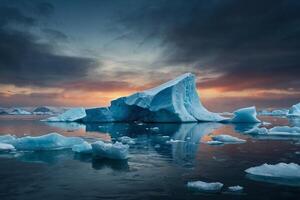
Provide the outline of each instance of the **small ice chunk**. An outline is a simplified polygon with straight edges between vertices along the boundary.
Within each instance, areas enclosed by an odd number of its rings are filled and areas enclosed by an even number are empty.
[[[279,178],[286,178],[291,179],[300,178],[300,167],[298,164],[292,163],[286,164],[288,163],[280,163],[273,165],[264,163],[263,165],[249,168],[244,171],[246,172],[253,175],[266,177]]]
[[[233,123],[258,123],[261,121],[256,117],[257,115],[256,109],[253,105],[252,107],[243,108],[239,109],[234,112],[234,116],[230,121]]]
[[[238,185],[234,186],[229,186],[228,189],[229,192],[242,192],[243,191],[243,187]]]
[[[127,136],[121,136],[123,137],[119,137],[118,140],[123,144],[127,144],[131,145],[135,144],[135,140]]]
[[[300,127],[296,127],[282,126],[277,126],[272,128],[268,131],[273,132],[280,132],[295,133],[299,133],[300,136]]]
[[[123,145],[123,144],[119,142],[113,143],[115,144],[110,143],[106,143],[102,141],[98,141],[96,142],[91,144],[92,146],[93,154],[98,157],[105,158],[114,159],[118,159],[123,160],[128,158],[129,151],[129,146],[127,145]]]
[[[56,122],[72,122],[77,121],[86,117],[86,113],[84,108],[72,108],[61,114],[55,117],[51,117],[43,120],[41,121]]]
[[[18,138],[12,142],[12,146],[13,144],[17,150],[28,150],[32,151],[45,150],[53,150],[71,148],[75,145],[83,143],[85,141],[81,138],[77,137],[66,137],[57,133],[50,133],[45,135],[39,136],[28,136],[20,138]]]
[[[92,148],[91,144],[85,141],[83,143],[75,145],[72,147],[72,151],[77,152],[75,153],[87,154],[91,154],[92,152]]]
[[[212,193],[220,192],[223,186],[223,184],[219,182],[215,182],[209,183],[201,181],[192,181],[187,183],[187,187],[201,191],[208,192],[214,192]]]
[[[214,141],[207,141],[206,144],[211,145],[220,145],[224,144],[224,143],[220,141],[216,141],[212,140]]]
[[[230,135],[221,134],[223,135],[218,135],[212,136],[212,139],[215,141],[217,141],[225,143],[243,143],[247,141]]]
[[[15,147],[13,145],[4,143],[0,143],[0,152],[5,152],[14,151],[15,149]]]
[[[153,127],[151,128],[150,129],[150,130],[155,132],[159,131],[159,128],[157,127]]]
[[[262,128],[256,127],[254,127],[254,128],[244,132],[247,134],[256,135],[265,135],[269,133],[267,132],[269,132],[267,128],[263,127]]]
[[[158,144],[157,144],[153,147],[155,148],[159,148],[162,147]]]
[[[165,142],[168,144],[182,142],[186,142],[184,140],[180,140],[174,139],[176,140],[173,139],[169,139],[171,140]]]

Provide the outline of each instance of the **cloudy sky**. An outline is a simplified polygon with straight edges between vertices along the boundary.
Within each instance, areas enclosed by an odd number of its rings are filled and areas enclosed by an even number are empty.
[[[205,105],[213,111],[223,111],[249,105],[255,105],[260,108],[265,107],[288,107],[300,100],[300,0],[191,0],[187,1],[183,0],[73,0],[68,1],[54,0],[49,1],[31,0],[0,0],[0,106],[29,106],[46,105],[69,106],[97,106],[108,105],[111,99],[155,86],[186,72],[191,72],[197,75],[198,91]]]

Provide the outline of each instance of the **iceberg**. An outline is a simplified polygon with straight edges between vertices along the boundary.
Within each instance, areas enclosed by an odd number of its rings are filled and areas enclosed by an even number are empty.
[[[34,113],[32,114],[39,115],[52,115],[53,113],[50,108],[43,106],[42,106],[35,108],[32,112]]]
[[[2,143],[0,141],[0,152],[8,152],[16,150],[15,149],[15,147],[14,146],[10,144]]]
[[[77,137],[66,137],[57,133],[51,133],[41,136],[29,136],[18,138],[12,141],[11,144],[18,150],[27,150],[31,151],[48,150],[55,150],[62,149],[71,148],[75,145],[83,143],[85,141],[81,138]]]
[[[91,144],[85,141],[83,143],[75,145],[72,147],[72,151],[76,153],[85,154],[91,154],[92,152],[92,148]]]
[[[259,112],[259,115],[270,116],[286,116],[288,114],[288,110],[286,109],[278,109],[276,110],[263,110]]]
[[[215,182],[209,183],[201,181],[190,181],[192,182],[188,182],[187,185],[188,188],[197,190],[205,192],[211,192],[213,193],[220,192],[223,186],[223,184],[219,182]]]
[[[106,143],[102,141],[97,141],[97,142],[90,144],[92,145],[93,155],[96,157],[113,159],[120,160],[124,160],[128,158],[129,150],[128,152],[129,146],[127,145],[123,145],[123,144],[119,142],[113,143],[115,144],[110,143]]]
[[[300,117],[300,103],[294,105],[289,109],[288,113],[288,116],[293,117]]]
[[[256,109],[253,105],[252,107],[242,108],[235,111],[234,110],[234,115],[230,122],[235,123],[257,123],[262,122],[256,117],[257,115]]]
[[[300,184],[300,167],[298,164],[292,163],[286,164],[288,163],[279,163],[274,165],[268,164],[264,164],[260,166],[252,167],[245,170],[245,172],[249,174],[248,178],[259,181],[269,182],[274,183],[288,185],[295,186],[299,186]]]
[[[208,111],[200,102],[196,87],[195,76],[189,72],[176,78],[157,87],[140,92],[138,92],[126,97],[121,97],[112,101],[110,107],[94,108],[85,110],[81,108],[76,110],[72,109],[56,117],[49,118],[47,121],[81,121],[85,123],[96,122],[131,122],[135,121],[144,122],[188,122],[209,121],[218,122],[226,119],[218,114]]]
[[[51,117],[43,120],[41,121],[54,122],[71,122],[78,121],[86,117],[86,113],[84,108],[72,108],[61,114],[55,117]]]
[[[212,140],[224,143],[243,143],[247,141],[230,135],[221,134],[223,135],[218,135],[212,136]]]

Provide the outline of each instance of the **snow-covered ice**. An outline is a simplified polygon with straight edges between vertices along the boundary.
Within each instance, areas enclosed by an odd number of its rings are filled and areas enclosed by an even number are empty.
[[[93,155],[97,157],[104,158],[115,159],[119,160],[123,160],[128,158],[129,150],[129,146],[127,145],[125,145],[119,142],[114,143],[106,143],[102,141],[97,141],[97,142],[90,144],[92,145]]]
[[[253,175],[260,176],[268,177],[279,178],[296,179],[300,179],[300,167],[298,164],[292,163],[286,164],[288,163],[280,163],[273,165],[264,163],[263,165],[249,168],[244,171],[246,172]]]
[[[12,141],[11,144],[18,150],[27,150],[31,151],[46,150],[55,150],[62,149],[71,148],[75,145],[83,143],[85,141],[81,138],[77,137],[66,137],[57,133],[50,133],[45,135],[39,136],[29,136],[18,138]]]
[[[220,134],[222,135],[218,135],[212,136],[212,140],[217,141],[224,143],[243,143],[247,141],[230,135]]]
[[[77,121],[86,117],[86,113],[84,108],[72,108],[61,114],[57,116],[48,118],[41,121],[56,122],[72,122]]]
[[[72,147],[72,151],[77,152],[75,153],[87,154],[91,154],[92,152],[92,148],[91,144],[85,141],[83,143],[75,145]]]
[[[215,193],[216,192],[220,192],[223,186],[223,184],[219,182],[215,182],[209,183],[201,181],[192,181],[187,183],[187,187],[193,189],[205,192],[211,192]]]
[[[256,117],[257,115],[256,109],[253,105],[252,107],[242,108],[235,111],[234,110],[234,115],[230,122],[235,123],[258,123],[261,121]]]
[[[5,152],[14,151],[15,149],[15,147],[14,146],[10,144],[2,143],[0,141],[0,152]]]
[[[288,112],[288,116],[295,117],[300,117],[300,103],[293,105],[289,110]]]

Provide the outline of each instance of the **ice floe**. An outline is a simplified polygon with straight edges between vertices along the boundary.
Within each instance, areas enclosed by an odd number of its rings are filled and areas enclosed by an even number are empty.
[[[300,167],[298,164],[292,163],[279,163],[274,165],[270,164],[265,164],[258,166],[249,168],[244,171],[249,174],[250,174],[249,178],[252,179],[259,181],[271,182],[272,183],[282,184],[295,186],[299,186],[300,184]]]
[[[50,133],[45,135],[39,136],[29,136],[18,138],[10,142],[17,150],[27,150],[31,151],[46,150],[55,150],[62,149],[71,148],[75,145],[83,143],[84,139],[77,137],[66,137],[57,133]]]
[[[269,136],[294,137],[300,137],[300,127],[279,126],[278,126],[275,126],[274,128],[268,129],[264,127],[260,128],[261,127],[256,127],[247,131],[244,132],[247,134],[262,136]]]
[[[211,145],[220,145],[225,144],[223,142],[219,141],[218,141],[212,140],[214,141],[209,141],[205,142],[206,144]]]
[[[93,155],[102,158],[107,158],[112,159],[123,160],[128,158],[129,150],[129,146],[127,145],[125,145],[119,142],[113,143],[106,143],[102,141],[97,141],[97,142],[90,144],[92,145]]]
[[[212,136],[212,140],[215,141],[221,142],[224,143],[243,143],[247,141],[230,135],[220,134],[222,135],[216,135]]]
[[[242,192],[243,191],[243,187],[238,185],[234,186],[229,186],[228,189],[229,192]]]
[[[211,182],[211,183],[200,181],[190,181],[192,182],[188,182],[187,185],[188,188],[200,191],[207,192],[211,192],[213,193],[220,192],[223,186],[223,184],[219,182]]]

